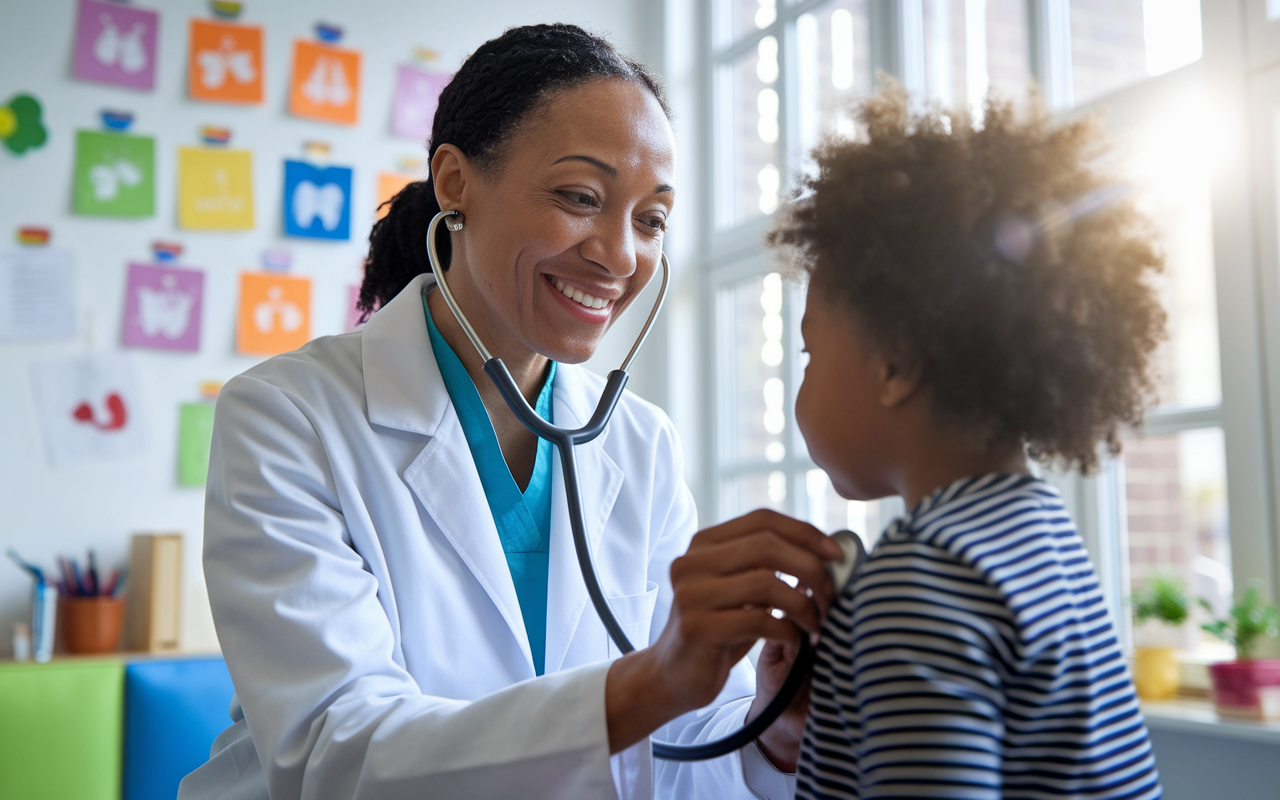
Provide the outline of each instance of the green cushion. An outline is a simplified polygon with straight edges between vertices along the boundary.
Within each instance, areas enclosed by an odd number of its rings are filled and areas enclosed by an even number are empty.
[[[124,663],[112,659],[61,660],[46,664],[0,664],[0,797],[14,800],[120,800],[123,728]]]

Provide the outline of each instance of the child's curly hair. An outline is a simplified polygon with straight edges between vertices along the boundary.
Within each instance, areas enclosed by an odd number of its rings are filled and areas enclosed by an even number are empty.
[[[1164,265],[1149,224],[1135,209],[1126,192],[1090,166],[1103,149],[1098,124],[1088,119],[1055,124],[1038,100],[1020,117],[1009,103],[989,98],[979,126],[964,113],[911,112],[905,92],[892,82],[858,109],[866,134],[855,140],[830,140],[816,150],[818,176],[808,179],[767,239],[835,300],[843,302],[876,346],[920,370],[938,420],[987,447],[1019,442],[1034,459],[1089,473],[1097,466],[1099,442],[1118,454],[1122,427],[1137,427],[1154,389],[1150,358],[1164,336],[1165,315],[1150,280]]]

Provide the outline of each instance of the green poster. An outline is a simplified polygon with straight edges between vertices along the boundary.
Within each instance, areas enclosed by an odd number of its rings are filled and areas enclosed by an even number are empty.
[[[185,403],[180,406],[180,420],[178,466],[178,482],[180,486],[203,487],[206,481],[213,427],[215,405],[208,403]]]
[[[154,138],[103,132],[77,131],[74,188],[74,211],[83,215],[120,217],[149,217],[154,215]]]

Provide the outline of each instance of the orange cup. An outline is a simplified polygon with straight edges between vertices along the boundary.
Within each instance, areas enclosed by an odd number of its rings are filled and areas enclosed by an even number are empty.
[[[59,599],[59,608],[65,642],[68,652],[75,654],[97,654],[115,652],[123,624],[123,599],[110,597],[75,597]]]

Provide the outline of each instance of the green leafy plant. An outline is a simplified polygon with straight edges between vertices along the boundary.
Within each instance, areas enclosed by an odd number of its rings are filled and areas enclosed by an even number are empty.
[[[1275,606],[1263,602],[1260,583],[1255,582],[1247,588],[1242,600],[1231,608],[1227,617],[1200,626],[1206,631],[1235,647],[1238,660],[1250,660],[1262,638],[1273,638],[1280,634],[1280,610]],[[1199,603],[1212,614],[1212,607],[1202,598]]]
[[[1133,594],[1131,600],[1135,621],[1139,623],[1154,619],[1173,626],[1179,626],[1186,621],[1189,611],[1189,602],[1183,582],[1175,577],[1158,575],[1151,577],[1144,587]]]

